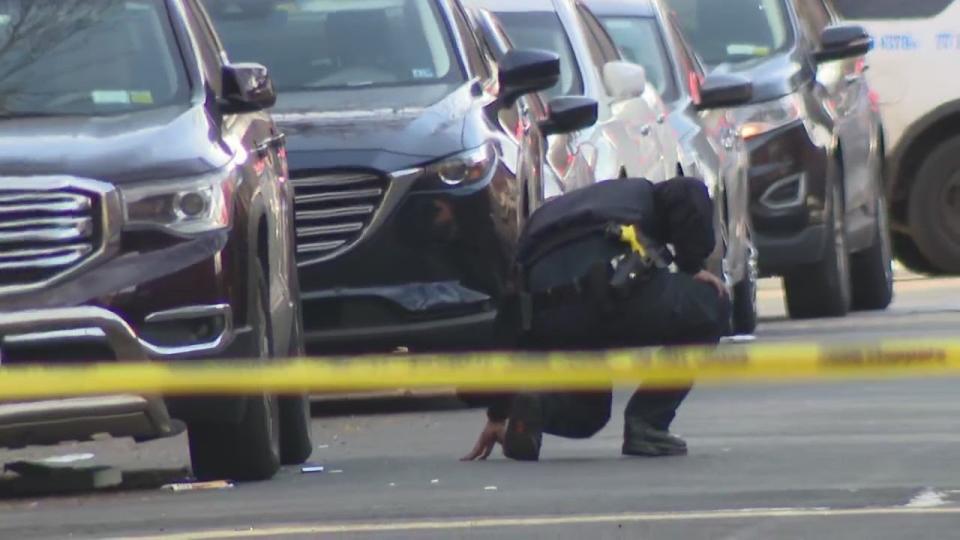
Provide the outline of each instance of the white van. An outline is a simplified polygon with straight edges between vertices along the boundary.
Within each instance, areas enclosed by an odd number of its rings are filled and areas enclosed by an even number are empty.
[[[887,174],[896,252],[901,261],[913,269],[930,273],[960,273],[960,75],[960,0],[828,0],[843,18],[866,27],[875,39],[875,49],[868,58],[867,76],[879,105],[885,130],[885,149],[887,157]]]

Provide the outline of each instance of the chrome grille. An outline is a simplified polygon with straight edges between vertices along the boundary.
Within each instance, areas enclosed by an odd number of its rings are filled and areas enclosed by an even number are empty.
[[[387,183],[384,177],[369,172],[340,172],[306,175],[292,178],[295,194],[295,214],[297,245],[297,257],[299,262],[321,259],[355,243],[370,224],[385,195]]]
[[[96,195],[60,188],[47,190],[24,188],[15,189],[0,187],[0,289],[27,287],[44,283],[80,265],[98,249],[98,224],[95,218],[98,202]]]

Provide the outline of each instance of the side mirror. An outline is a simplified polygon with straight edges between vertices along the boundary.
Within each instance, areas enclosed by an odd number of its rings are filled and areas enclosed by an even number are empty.
[[[223,94],[220,99],[223,112],[230,114],[231,113],[256,112],[270,108],[275,104],[277,96],[274,86],[267,69],[263,65],[251,63],[238,63],[224,66],[222,74],[223,82]]]
[[[501,106],[508,107],[513,105],[521,96],[550,89],[558,83],[560,78],[560,59],[558,55],[551,52],[533,49],[521,50],[514,49],[507,52],[499,63],[499,102]]]
[[[827,27],[821,35],[821,49],[813,55],[818,63],[857,57],[865,55],[873,48],[873,40],[864,27],[857,25],[844,24]]]
[[[612,97],[618,101],[640,97],[647,88],[647,79],[645,69],[641,66],[635,63],[620,61],[612,61],[603,66],[603,76],[604,82]]]
[[[747,104],[752,100],[754,87],[751,81],[740,76],[727,74],[715,73],[706,77],[700,88],[700,101],[698,108],[702,110],[735,107]]]
[[[540,129],[544,136],[573,132],[593,126],[598,121],[598,102],[590,98],[578,96],[567,96],[552,99],[548,104],[548,117],[540,123]]]

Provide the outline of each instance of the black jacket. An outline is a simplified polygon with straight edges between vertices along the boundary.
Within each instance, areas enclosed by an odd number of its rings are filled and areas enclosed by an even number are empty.
[[[681,271],[692,274],[704,269],[705,263],[715,247],[715,233],[713,225],[713,204],[704,183],[698,179],[680,177],[655,184],[645,179],[622,179],[605,181],[569,193],[546,203],[532,215],[521,237],[518,249],[518,262],[524,264],[539,251],[542,245],[562,231],[612,222],[637,225],[642,233],[658,246],[649,246],[657,249],[672,245],[674,252],[673,260]]]
[[[525,266],[543,255],[544,246],[571,230],[588,229],[592,226],[613,223],[637,225],[648,241],[658,244],[647,248],[662,249],[669,245],[674,249],[673,261],[681,272],[694,274],[704,269],[706,261],[715,247],[713,204],[704,183],[694,178],[675,178],[668,181],[656,183],[643,179],[610,180],[571,192],[546,203],[531,216],[520,239],[517,260],[520,265]],[[461,394],[461,398],[474,406],[487,406],[490,420],[503,421],[508,417],[512,394],[491,393],[482,395]],[[567,259],[566,264],[576,264],[573,260]]]

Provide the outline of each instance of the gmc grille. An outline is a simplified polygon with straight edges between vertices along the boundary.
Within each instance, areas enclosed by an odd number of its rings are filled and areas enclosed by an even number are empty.
[[[292,179],[295,193],[295,215],[297,246],[297,259],[300,264],[322,259],[355,243],[370,224],[384,197],[387,187],[386,179],[376,174],[363,172],[343,172],[305,176]]]
[[[15,289],[37,285],[50,281],[80,265],[97,251],[100,244],[100,224],[95,217],[99,215],[99,201],[96,195],[65,189],[14,189],[0,187],[0,289]]]

